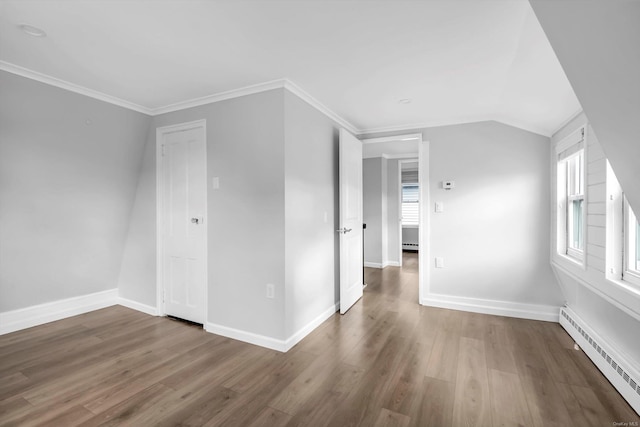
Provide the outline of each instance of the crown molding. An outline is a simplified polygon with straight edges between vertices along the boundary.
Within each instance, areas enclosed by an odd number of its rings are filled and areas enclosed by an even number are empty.
[[[285,89],[286,89],[306,102],[350,132],[355,135],[361,134],[361,131],[349,122],[334,112],[302,89],[290,80],[285,78]]]
[[[358,136],[392,132],[401,132],[414,131],[428,128],[476,123],[487,121],[494,121],[547,137],[552,135],[545,129],[521,123],[497,114],[492,114],[482,117],[462,118],[450,121],[433,121],[418,123],[394,126],[364,129],[358,131]],[[369,138],[373,140],[378,138]]]
[[[189,100],[183,101],[165,106],[152,109],[151,111],[154,116],[204,105],[249,95],[286,87],[286,79],[279,79],[276,80],[244,87]]]
[[[0,70],[4,71],[46,84],[63,89],[118,106],[149,115],[153,115],[151,109],[113,96],[78,85],[16,65],[4,61],[0,61]]]

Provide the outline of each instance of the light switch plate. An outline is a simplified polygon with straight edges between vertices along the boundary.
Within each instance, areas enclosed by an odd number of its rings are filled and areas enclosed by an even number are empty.
[[[444,203],[442,202],[435,202],[435,212],[438,213],[443,213],[444,211]]]
[[[435,257],[435,267],[438,268],[444,268],[444,259],[441,257]]]

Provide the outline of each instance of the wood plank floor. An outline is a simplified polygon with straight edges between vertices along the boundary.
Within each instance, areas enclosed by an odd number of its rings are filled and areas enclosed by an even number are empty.
[[[148,316],[120,306],[116,306],[0,337],[0,426],[105,426],[375,426],[611,426],[615,422],[640,422],[640,418],[582,353],[573,349],[573,342],[558,324],[423,307],[417,304],[417,255],[405,253],[404,268],[367,269],[367,286],[363,299],[344,316],[335,315],[286,354],[219,337],[184,323]]]

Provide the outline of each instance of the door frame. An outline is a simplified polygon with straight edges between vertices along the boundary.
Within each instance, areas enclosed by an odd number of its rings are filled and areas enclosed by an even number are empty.
[[[419,245],[418,260],[419,266],[418,303],[422,305],[426,305],[425,296],[429,294],[430,284],[430,264],[427,259],[430,253],[430,210],[429,167],[429,141],[423,139],[423,134],[419,132],[408,134],[399,134],[391,136],[362,139],[362,143],[373,143],[416,140],[418,143],[418,157],[419,205]],[[386,156],[387,159],[406,159],[410,158],[415,159],[416,155],[413,153],[408,155],[404,154],[390,155]],[[402,246],[400,242],[400,251]]]
[[[419,154],[414,157],[405,159],[398,160],[398,176],[399,174],[398,183],[399,187],[398,192],[399,201],[398,199],[399,218],[402,218],[402,190],[403,186],[402,179],[402,163],[418,163],[418,173],[420,168],[419,161]],[[399,221],[399,250],[399,263],[401,268],[403,264],[402,253],[403,255],[403,247],[402,238],[403,230],[402,221]],[[422,206],[421,196],[419,197],[418,203],[419,209],[419,213]],[[419,225],[420,223],[420,215],[419,217]],[[418,183],[419,187],[420,185],[419,181]]]
[[[208,321],[208,207],[208,190],[207,144],[206,119],[199,120],[164,126],[156,128],[156,247],[156,298],[157,316],[166,316],[164,300],[165,279],[164,276],[164,253],[165,245],[163,237],[163,232],[165,220],[164,204],[165,200],[164,194],[165,192],[163,152],[162,143],[164,134],[166,134],[200,128],[204,140],[205,182],[205,188],[204,219],[203,223],[205,236],[203,259],[204,259],[204,274],[205,278],[204,295],[204,321],[203,328],[205,328]]]

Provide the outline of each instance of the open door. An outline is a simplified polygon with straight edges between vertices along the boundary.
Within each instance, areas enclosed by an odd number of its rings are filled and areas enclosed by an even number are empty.
[[[340,313],[343,314],[363,296],[363,279],[362,275],[363,257],[363,243],[362,238],[363,228],[362,181],[362,142],[345,130],[341,128],[339,142],[339,155],[340,229],[336,231],[340,233]]]

